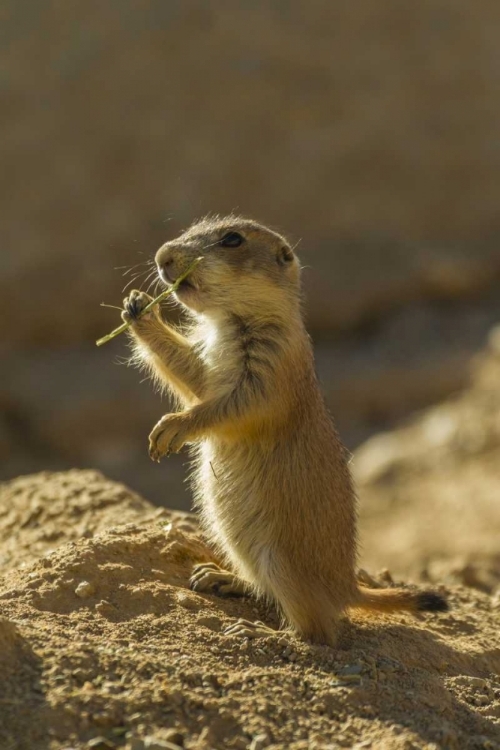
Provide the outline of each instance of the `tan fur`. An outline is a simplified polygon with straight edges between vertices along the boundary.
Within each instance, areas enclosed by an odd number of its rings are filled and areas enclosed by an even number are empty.
[[[161,321],[159,315],[151,313],[132,324],[135,354],[175,395],[183,410],[163,417],[150,435],[150,453],[155,460],[190,443],[194,451],[194,492],[204,529],[229,568],[256,593],[276,602],[289,625],[300,635],[315,642],[333,644],[342,612],[351,605],[387,611],[411,607],[416,595],[401,590],[371,591],[358,588],[355,577],[356,549],[356,499],[344,449],[325,406],[315,374],[312,347],[301,317],[299,263],[285,238],[253,221],[233,217],[204,219],[158,250],[156,262],[165,282],[178,277],[198,255],[205,256],[188,280],[194,287],[181,287],[176,295],[192,320],[183,335]],[[124,319],[131,319],[151,298],[135,291],[125,302]],[[221,247],[220,240],[230,232],[237,232],[244,238],[240,247]]]
[[[394,588],[369,589],[359,586],[359,595],[354,605],[357,608],[386,613],[390,613],[398,611],[406,611],[414,613],[420,610],[419,603],[419,595],[412,591]]]

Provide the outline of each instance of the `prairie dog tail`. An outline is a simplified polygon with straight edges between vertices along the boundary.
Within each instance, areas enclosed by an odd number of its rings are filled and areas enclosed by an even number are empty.
[[[388,613],[400,611],[419,612],[441,612],[448,611],[449,607],[445,598],[440,594],[434,591],[411,591],[396,588],[378,589],[370,589],[358,586],[358,595],[356,599],[351,605],[352,607]]]

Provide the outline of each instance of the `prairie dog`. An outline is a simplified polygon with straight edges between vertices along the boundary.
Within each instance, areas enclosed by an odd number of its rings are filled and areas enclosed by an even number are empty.
[[[135,290],[124,301],[123,319],[130,320],[135,358],[175,395],[180,411],[163,416],[150,434],[150,454],[154,461],[189,444],[194,452],[194,494],[204,530],[229,569],[224,570],[213,564],[196,566],[191,580],[194,590],[235,595],[248,589],[275,602],[287,624],[306,641],[334,645],[340,618],[349,606],[384,611],[445,611],[447,602],[435,591],[413,592],[401,589],[364,589],[356,581],[356,498],[346,455],[327,410],[316,377],[311,343],[302,319],[299,262],[288,242],[279,234],[251,220],[230,216],[204,219],[159,249],[155,258],[159,275],[166,284],[172,282],[200,255],[205,257],[175,293],[190,320],[183,334],[163,322],[158,311],[136,318],[151,297]],[[241,621],[227,631],[249,636],[270,632],[263,624]]]

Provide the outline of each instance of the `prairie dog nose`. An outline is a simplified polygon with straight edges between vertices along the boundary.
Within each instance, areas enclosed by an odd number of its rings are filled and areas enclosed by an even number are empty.
[[[173,268],[172,269],[173,264],[173,260],[169,258],[164,261],[161,265],[158,265],[158,271],[160,276],[167,282],[172,283],[175,279],[176,275]]]
[[[174,260],[171,248],[163,246],[156,253],[155,259],[159,274],[163,276],[168,281],[173,281],[174,273],[172,267],[174,263]]]
[[[155,255],[155,261],[159,269],[165,264],[169,265],[173,262],[172,253],[172,249],[169,245],[169,243],[166,243],[159,248]]]

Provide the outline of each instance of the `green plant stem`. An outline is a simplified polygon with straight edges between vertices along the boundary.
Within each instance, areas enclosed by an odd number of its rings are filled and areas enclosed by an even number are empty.
[[[150,311],[154,306],[158,304],[164,299],[176,291],[180,285],[189,275],[203,258],[204,257],[197,257],[184,273],[179,276],[172,285],[165,290],[148,304],[141,312],[137,318],[140,318]],[[100,346],[115,338],[129,328],[135,321],[131,320],[132,321],[125,322],[106,335],[96,341],[96,345]]]

